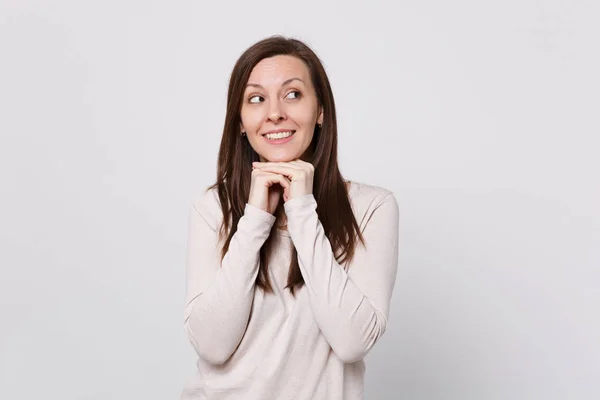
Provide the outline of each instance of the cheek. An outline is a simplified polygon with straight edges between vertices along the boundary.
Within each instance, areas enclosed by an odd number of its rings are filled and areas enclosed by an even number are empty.
[[[241,114],[240,112],[241,121],[244,126],[247,130],[253,130],[257,128],[258,121],[260,120],[260,117],[256,111],[257,110],[246,109],[242,109]]]
[[[317,114],[312,107],[307,107],[302,109],[296,110],[295,114],[295,118],[296,122],[304,128],[312,132],[315,124],[316,126]]]

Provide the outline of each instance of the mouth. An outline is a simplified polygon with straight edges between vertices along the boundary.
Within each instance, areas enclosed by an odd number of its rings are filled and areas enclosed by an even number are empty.
[[[293,130],[288,130],[286,131],[272,132],[266,133],[262,135],[268,142],[279,143],[283,143],[289,141],[295,133],[297,131]]]

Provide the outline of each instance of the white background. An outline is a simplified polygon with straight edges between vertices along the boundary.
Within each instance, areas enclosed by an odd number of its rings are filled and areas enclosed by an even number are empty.
[[[173,2],[140,0],[80,1],[0,0],[0,399],[177,399],[186,380],[195,372],[195,354],[183,331],[184,281],[188,206],[193,197],[214,180],[229,74],[237,57],[254,42],[272,34],[292,35],[311,45],[323,61],[330,76],[338,108],[341,170],[346,178],[386,187],[395,193],[401,209],[400,264],[387,333],[367,357],[366,399],[590,399],[600,397],[600,138],[600,24],[600,2],[590,0],[428,1],[368,1],[364,5],[318,1]]]

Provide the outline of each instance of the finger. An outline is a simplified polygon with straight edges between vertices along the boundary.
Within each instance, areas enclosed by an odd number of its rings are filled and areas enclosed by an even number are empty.
[[[299,170],[295,168],[291,168],[287,166],[270,165],[268,166],[263,166],[259,169],[262,171],[274,173],[283,175],[292,179],[292,180],[296,177],[298,176],[298,172]]]
[[[288,191],[290,187],[291,183],[286,177],[278,174],[275,174],[275,177],[276,175],[278,179],[277,181],[284,189],[284,191]]]
[[[299,169],[297,165],[293,164],[293,162],[253,162],[252,164],[253,168],[261,169],[265,169],[273,167],[286,167],[294,169]]]
[[[285,167],[293,169],[300,171],[305,171],[313,173],[315,169],[313,164],[299,159],[288,162],[253,162],[253,168],[257,168],[263,170],[270,170],[271,167],[278,166]]]
[[[314,171],[314,165],[311,163],[299,159],[295,159],[297,160],[294,160],[289,163],[290,165],[299,169],[306,170]]]
[[[290,189],[291,182],[281,175],[276,175],[278,178],[277,182],[283,189],[283,194],[284,202],[286,202],[289,197]]]
[[[308,164],[308,163],[300,159],[297,159],[290,161],[289,164],[294,165],[303,165]]]
[[[286,177],[280,174],[263,171],[261,171],[260,175],[257,176],[261,177],[268,186],[271,186],[276,183],[280,184],[284,189],[289,188],[289,187],[291,183]]]
[[[289,180],[284,176],[280,174],[272,174],[274,181],[274,183],[278,183],[283,189],[283,193],[284,201],[288,201],[285,199],[290,197],[289,196],[291,185],[291,181]]]

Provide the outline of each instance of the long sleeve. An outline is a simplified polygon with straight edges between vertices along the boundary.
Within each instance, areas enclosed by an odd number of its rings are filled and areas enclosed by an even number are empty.
[[[289,231],[297,251],[300,269],[304,279],[312,310],[318,325],[334,352],[343,362],[351,363],[362,359],[386,329],[390,301],[396,277],[398,258],[398,229],[399,217],[397,201],[392,193],[387,191],[375,199],[362,231],[366,247],[358,242],[353,259],[346,270],[336,261],[329,241],[319,220],[316,210],[317,204],[312,194],[289,200],[285,205]]]
[[[239,220],[237,230],[230,243],[228,251],[221,263],[218,239],[218,230],[214,199],[210,200],[211,194],[207,193],[199,202],[195,202],[190,209],[186,269],[186,290],[185,329],[192,344],[200,358],[212,364],[222,364],[231,356],[239,344],[243,336],[248,322],[253,300],[256,277],[258,273],[259,251],[267,238],[275,220],[274,216],[250,205],[246,205],[244,216]]]

